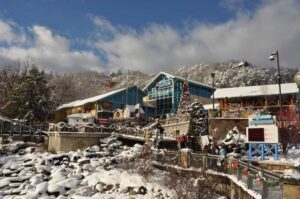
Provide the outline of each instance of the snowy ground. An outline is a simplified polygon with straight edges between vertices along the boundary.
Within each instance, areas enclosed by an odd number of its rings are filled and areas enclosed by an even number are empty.
[[[30,199],[39,198],[75,198],[81,199],[90,198],[152,198],[176,198],[176,193],[165,186],[162,182],[162,172],[156,171],[149,177],[146,178],[134,171],[133,165],[134,159],[140,155],[143,147],[139,145],[132,147],[127,147],[123,146],[117,141],[115,137],[111,137],[104,142],[101,146],[94,146],[83,151],[53,154],[36,152],[36,148],[30,147],[21,150],[17,150],[22,143],[15,142],[12,144],[4,146],[7,154],[2,154],[0,158],[0,198]]]

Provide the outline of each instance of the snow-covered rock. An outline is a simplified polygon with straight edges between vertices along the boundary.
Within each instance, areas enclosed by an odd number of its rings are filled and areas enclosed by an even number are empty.
[[[146,182],[145,178],[137,173],[126,171],[122,166],[124,160],[137,161],[143,150],[143,146],[137,144],[133,147],[125,147],[118,141],[116,133],[114,135],[104,140],[100,146],[92,146],[83,151],[53,154],[47,153],[40,153],[36,151],[30,145],[29,148],[24,148],[24,154],[20,155],[17,150],[10,155],[0,156],[0,198],[36,199],[45,198],[58,198],[62,199],[69,198],[130,198],[134,195],[135,198],[154,198],[159,194],[158,190],[162,188],[166,190],[159,198],[174,198],[175,192],[164,187],[160,182],[158,177]]]

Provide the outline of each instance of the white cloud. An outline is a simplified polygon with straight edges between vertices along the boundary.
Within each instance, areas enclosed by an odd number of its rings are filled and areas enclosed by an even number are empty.
[[[73,72],[85,70],[93,70],[102,71],[100,59],[94,52],[90,51],[71,50],[70,48],[69,41],[65,38],[61,36],[53,34],[51,30],[47,28],[42,26],[34,25],[31,29],[28,37],[21,37],[27,39],[23,41],[24,42],[19,44],[15,43],[7,46],[0,47],[0,59],[2,63],[6,63],[11,61],[28,59],[32,61],[41,67],[49,71],[64,72]],[[0,28],[5,27],[0,34],[8,36],[4,37],[6,42],[11,43],[15,39],[23,35],[13,33],[13,28],[14,28],[11,24],[1,21],[0,24]]]
[[[15,43],[21,43],[25,42],[26,38],[24,34],[21,30],[21,28],[17,26],[17,25],[12,22],[6,22],[2,20],[0,20],[0,42],[4,42],[8,44]]]
[[[99,30],[97,31],[102,30],[106,32],[117,33],[118,31],[116,27],[109,21],[106,19],[102,17],[96,16],[94,16],[93,15],[92,20],[94,24],[98,29]]]
[[[253,63],[268,66],[275,66],[275,63],[268,62],[268,54],[274,50],[278,49],[280,53],[280,61],[282,66],[293,67],[298,67],[300,63],[299,53],[300,49],[300,2],[296,0],[263,0],[260,6],[250,14],[239,9],[235,0],[227,0],[229,6],[235,6],[236,17],[224,23],[214,24],[195,23],[184,26],[179,30],[168,25],[154,24],[147,25],[143,30],[139,31],[132,28],[120,25],[115,25],[103,17],[91,17],[95,27],[95,39],[86,39],[87,43],[98,49],[101,56],[97,55],[93,50],[75,50],[70,47],[70,39],[54,33],[47,27],[35,25],[29,28],[20,26],[10,21],[0,20],[0,63],[15,60],[29,59],[49,71],[66,72],[73,72],[85,70],[96,70],[100,71],[122,69],[137,69],[148,72],[154,72],[172,69],[180,66],[208,62],[220,62],[235,59],[245,59]],[[105,68],[102,63],[107,61]]]
[[[299,66],[300,62],[299,54],[300,50],[300,3],[295,0],[266,0],[251,14],[238,12],[235,18],[221,24],[203,24],[199,23],[183,33],[167,25],[163,25],[153,24],[147,27],[142,32],[137,33],[133,30],[124,31],[114,27],[112,24],[106,21],[109,25],[101,25],[102,29],[106,27],[106,31],[113,35],[110,40],[99,38],[95,45],[101,52],[105,52],[110,68],[137,69],[149,72],[164,70],[184,65],[192,65],[197,63],[223,61],[234,59],[245,59],[256,64],[268,66],[276,65],[268,61],[268,56],[271,51],[278,49],[280,53],[281,66],[295,67]]]

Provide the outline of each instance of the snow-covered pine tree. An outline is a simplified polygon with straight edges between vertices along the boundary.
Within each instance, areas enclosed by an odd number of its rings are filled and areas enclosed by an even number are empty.
[[[200,136],[207,135],[208,133],[208,114],[207,110],[205,110],[202,104],[197,100],[191,104],[189,109],[190,119],[189,127],[188,132],[193,136]]]
[[[43,121],[47,118],[48,114],[54,110],[54,104],[53,97],[51,97],[51,91],[47,84],[45,75],[44,71],[40,71],[37,67],[33,66],[29,71],[27,75],[24,80],[14,85],[14,87],[10,93],[8,99],[8,104],[4,107],[3,111],[6,116],[12,118],[24,119],[26,121],[32,120],[39,121]]]
[[[177,117],[180,119],[186,118],[186,117],[189,112],[189,108],[191,104],[191,100],[189,88],[187,80],[186,79],[183,83],[181,98],[179,104],[177,112]]]

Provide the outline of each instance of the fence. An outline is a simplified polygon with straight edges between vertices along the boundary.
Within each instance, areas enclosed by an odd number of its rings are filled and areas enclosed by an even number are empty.
[[[281,179],[279,175],[275,173],[254,166],[249,163],[232,157],[228,157],[222,162],[217,155],[203,154],[192,153],[188,153],[188,167],[193,168],[200,169],[204,172],[209,169],[214,171],[228,174],[236,177],[236,179],[243,183],[247,188],[261,194],[262,198],[267,198],[278,199],[282,198],[283,194],[283,189]],[[154,160],[162,164],[177,166],[181,166],[180,160],[182,156],[181,152],[159,151],[161,152],[156,151],[153,156]]]
[[[122,134],[135,136],[144,137],[144,132],[142,129],[138,129],[133,127],[124,127],[116,125],[112,125],[108,126],[100,125],[93,123],[72,124],[68,124],[63,122],[60,122],[56,124],[55,123],[51,123],[50,122],[48,131],[51,132],[56,132],[54,131],[63,132],[99,132],[103,133],[103,132],[107,133],[108,132],[116,132]]]
[[[0,120],[0,134],[3,135],[12,135],[10,136],[16,135],[23,136],[27,135],[30,136],[36,134],[37,134],[41,135],[43,131],[47,131],[48,127],[48,124],[30,124],[28,125],[18,121],[16,121]]]
[[[245,162],[238,159],[232,158],[228,161],[229,166],[231,167],[228,173],[234,175],[239,180],[243,182],[248,188],[249,189],[253,190],[261,194],[263,199],[264,198],[282,198],[282,187],[283,183],[281,181],[280,175],[277,174],[252,165],[251,166],[249,162]]]

